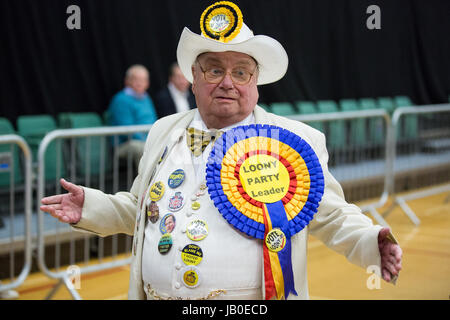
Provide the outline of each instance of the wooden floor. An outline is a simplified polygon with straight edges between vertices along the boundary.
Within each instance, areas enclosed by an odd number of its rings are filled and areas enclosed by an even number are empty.
[[[398,207],[386,218],[403,250],[403,268],[396,286],[381,281],[379,288],[368,289],[367,282],[373,287],[376,283],[366,271],[347,262],[345,258],[328,249],[318,240],[312,237],[309,240],[308,263],[309,290],[311,299],[441,299],[446,300],[450,298],[450,202],[445,203],[448,194],[441,194],[407,202],[421,220],[420,226],[415,226]],[[82,276],[80,294],[83,299],[93,299],[97,300],[110,299],[119,300],[127,298],[129,267],[125,266],[97,273]],[[31,300],[44,298],[56,283],[41,274],[31,274],[18,290],[21,299]],[[62,286],[53,299],[71,299],[71,295]]]

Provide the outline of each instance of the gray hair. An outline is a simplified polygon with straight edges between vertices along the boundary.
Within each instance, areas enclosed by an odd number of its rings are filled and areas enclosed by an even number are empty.
[[[130,79],[134,74],[137,71],[143,71],[147,73],[150,77],[150,74],[148,70],[145,66],[138,64],[137,64],[130,66],[127,70],[125,76],[126,79]]]

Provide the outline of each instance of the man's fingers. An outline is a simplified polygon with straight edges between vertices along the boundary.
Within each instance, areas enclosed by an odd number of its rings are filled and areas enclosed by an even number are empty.
[[[45,205],[49,205],[61,203],[63,196],[64,195],[56,195],[47,197],[41,199],[41,203]]]
[[[80,191],[80,187],[74,184],[69,182],[62,178],[60,181],[61,186],[66,190],[71,193],[76,194]]]
[[[385,281],[389,282],[391,278],[389,271],[384,268],[383,268],[382,272],[382,276]]]
[[[381,241],[385,239],[390,232],[390,228],[389,227],[385,227],[381,229],[378,236],[378,241]]]

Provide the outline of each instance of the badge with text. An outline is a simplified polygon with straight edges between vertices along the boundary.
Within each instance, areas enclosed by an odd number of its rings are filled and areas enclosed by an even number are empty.
[[[164,193],[165,189],[164,185],[162,181],[157,181],[159,182],[154,183],[150,189],[149,192],[150,199],[153,201],[157,201],[161,199]]]
[[[175,211],[179,211],[184,205],[185,201],[185,199],[181,192],[176,192],[169,200],[169,205],[168,203],[169,210],[175,212]]]
[[[187,244],[183,249],[181,255],[181,257],[183,261],[186,265],[197,265],[202,261],[203,257],[203,253],[202,249],[198,246],[194,244]]]
[[[147,212],[148,218],[152,223],[156,223],[159,218],[159,208],[156,202],[155,201],[151,201],[149,205],[147,207]]]
[[[169,177],[168,182],[169,187],[173,189],[178,187],[184,182],[185,178],[185,174],[184,170],[180,169],[176,169]]]
[[[164,234],[160,239],[158,245],[158,250],[161,254],[165,254],[169,252],[172,247],[173,242],[172,240],[172,236],[169,234]]]
[[[202,240],[207,237],[208,233],[208,227],[206,222],[200,219],[196,219],[196,220],[191,221],[188,225],[186,229],[186,233],[189,238],[194,241],[198,241]]]
[[[296,296],[291,259],[291,237],[302,230],[313,218],[318,209],[324,190],[324,178],[322,168],[315,152],[307,142],[294,133],[280,127],[265,125],[250,125],[237,127],[227,131],[216,140],[208,159],[206,174],[207,185],[210,198],[223,217],[233,226],[247,235],[264,241],[263,249],[264,261],[265,298],[270,299],[274,296],[278,299],[287,298],[292,291]]]
[[[226,43],[233,39],[240,31],[243,24],[243,18],[242,13],[238,6],[229,1],[221,1],[215,3],[207,8],[202,14],[200,21],[200,26],[202,33],[205,37]]]
[[[171,214],[166,214],[161,220],[159,229],[162,234],[169,233],[171,233],[174,229],[176,224],[176,220],[174,215],[170,213]]]

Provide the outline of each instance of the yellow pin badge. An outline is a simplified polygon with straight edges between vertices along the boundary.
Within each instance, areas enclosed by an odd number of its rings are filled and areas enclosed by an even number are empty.
[[[226,43],[232,40],[241,30],[243,23],[243,16],[241,11],[237,5],[229,1],[221,1],[215,3],[207,8],[201,15],[200,24],[201,32],[206,37],[218,41]]]

